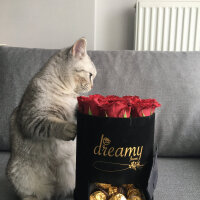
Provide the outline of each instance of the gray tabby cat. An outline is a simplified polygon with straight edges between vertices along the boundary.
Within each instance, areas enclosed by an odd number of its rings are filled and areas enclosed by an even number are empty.
[[[82,93],[90,91],[93,85],[93,80],[97,73],[94,65],[87,54],[86,47],[86,40],[82,37],[71,48],[62,50],[50,58],[48,62],[36,75],[31,81],[26,90],[19,105],[12,114],[10,122],[11,142],[11,156],[7,168],[7,176],[20,197],[24,200],[38,200],[49,199],[53,196],[66,195],[73,192],[75,185],[75,175],[76,127],[76,120],[75,113],[77,102],[77,97]]]

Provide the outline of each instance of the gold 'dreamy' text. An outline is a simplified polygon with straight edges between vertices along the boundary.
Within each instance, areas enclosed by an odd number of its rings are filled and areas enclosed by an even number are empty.
[[[102,134],[99,145],[95,146],[93,151],[94,155],[102,156],[107,157],[107,156],[110,157],[130,157],[131,161],[133,158],[133,157],[137,157],[139,161],[140,160],[142,155],[143,150],[143,146],[123,147],[119,147],[117,148],[110,146],[111,141],[110,139],[106,137]]]

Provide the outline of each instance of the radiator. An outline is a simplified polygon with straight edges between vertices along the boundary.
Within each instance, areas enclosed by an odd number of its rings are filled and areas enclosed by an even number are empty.
[[[136,4],[136,12],[135,31],[135,35],[134,44],[135,50],[142,51],[200,51],[200,1],[185,0],[167,1],[159,0],[155,1],[149,0],[138,0]]]

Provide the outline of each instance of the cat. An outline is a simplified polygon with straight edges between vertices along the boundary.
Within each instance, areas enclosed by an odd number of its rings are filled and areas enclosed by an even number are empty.
[[[88,92],[93,88],[93,81],[97,73],[96,68],[87,53],[86,46],[86,38],[81,38],[75,42],[71,48],[63,49],[51,57],[45,65],[33,78],[30,82],[24,94],[18,107],[12,112],[10,120],[11,146],[11,155],[7,167],[7,176],[19,196],[24,200],[48,200],[55,196],[65,196],[73,192],[75,185],[75,168],[76,146],[76,118],[77,96],[83,93]]]

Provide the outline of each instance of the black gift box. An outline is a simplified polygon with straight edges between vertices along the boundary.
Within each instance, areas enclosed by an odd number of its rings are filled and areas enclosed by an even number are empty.
[[[108,183],[117,186],[124,184],[133,184],[138,188],[142,190],[147,200],[153,200],[153,192],[155,188],[157,180],[157,162],[156,164],[157,157],[154,145],[154,134],[155,114],[147,117],[131,118],[119,118],[101,117],[86,115],[78,112],[77,119],[77,142],[76,175],[75,199],[78,200],[82,199],[84,200],[88,200],[90,195],[94,189],[94,183],[98,182],[101,183]]]

